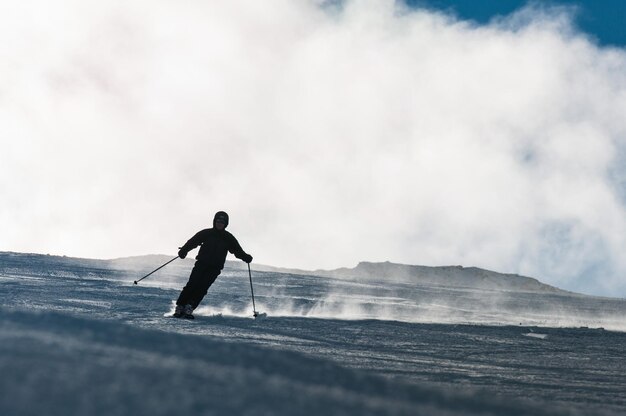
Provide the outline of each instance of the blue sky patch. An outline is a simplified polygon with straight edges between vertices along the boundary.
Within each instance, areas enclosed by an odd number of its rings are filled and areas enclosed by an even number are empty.
[[[442,11],[453,14],[464,20],[473,20],[480,24],[485,24],[495,17],[508,15],[525,6],[533,3],[545,6],[574,6],[577,10],[575,17],[575,23],[578,28],[589,35],[601,46],[613,46],[622,47],[626,46],[626,0],[589,0],[585,1],[563,0],[559,1],[553,0],[546,0],[539,2],[531,2],[524,0],[405,0],[410,7],[423,7]]]

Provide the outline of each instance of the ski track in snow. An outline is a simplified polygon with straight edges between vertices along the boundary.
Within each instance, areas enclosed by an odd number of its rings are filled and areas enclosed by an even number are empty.
[[[593,328],[535,327],[542,323],[590,323],[619,326],[618,313],[626,311],[625,301],[605,299],[561,299],[552,295],[523,294],[480,297],[480,291],[417,289],[412,295],[405,285],[379,284],[362,285],[309,276],[254,273],[257,309],[270,317],[253,320],[247,272],[226,270],[210,290],[193,322],[169,317],[178,291],[186,281],[188,270],[178,268],[137,286],[131,282],[143,273],[90,269],[80,264],[60,266],[43,262],[0,270],[0,369],[0,415],[100,415],[239,414],[262,415],[286,414],[495,415],[624,414],[626,410],[626,333]],[[549,300],[552,312],[538,308]],[[577,321],[571,313],[579,310]],[[377,304],[377,292],[383,301]]]

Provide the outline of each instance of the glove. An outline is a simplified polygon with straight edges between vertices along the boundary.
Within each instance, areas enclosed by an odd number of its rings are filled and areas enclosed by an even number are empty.
[[[178,253],[178,255],[181,259],[185,259],[185,256],[186,258],[188,252],[181,248],[180,249]]]
[[[244,262],[248,263],[248,264],[252,262],[253,258],[251,255],[247,254],[246,253],[242,259]]]

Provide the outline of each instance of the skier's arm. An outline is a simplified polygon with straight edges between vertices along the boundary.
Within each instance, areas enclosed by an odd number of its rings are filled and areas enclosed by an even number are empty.
[[[198,232],[181,247],[178,253],[178,256],[183,259],[185,258],[188,252],[192,250],[198,246],[203,242],[203,238],[204,230]]]
[[[251,262],[253,258],[251,255],[246,253],[242,248],[234,236],[231,235],[231,239],[230,243],[229,252],[233,254],[238,258],[242,260],[247,263]]]

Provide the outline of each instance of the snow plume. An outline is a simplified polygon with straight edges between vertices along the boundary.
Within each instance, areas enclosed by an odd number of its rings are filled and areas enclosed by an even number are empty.
[[[267,274],[257,277],[255,285],[256,303],[252,304],[243,275],[227,275],[212,287],[204,301],[196,311],[196,315],[251,317],[255,306],[256,310],[272,317],[302,317],[338,320],[380,320],[413,323],[430,323],[559,327],[579,327],[600,328],[624,332],[626,327],[623,317],[626,309],[626,300],[620,299],[582,296],[566,292],[554,293],[543,291],[534,292],[489,290],[464,287],[427,286],[379,281],[364,282],[335,280],[314,276],[280,275]],[[171,308],[165,315],[171,315],[175,307],[173,301]]]
[[[72,0],[60,4],[41,0],[5,1],[0,8],[0,100],[1,250],[48,252],[89,257],[115,257],[154,252],[171,253],[222,208],[231,213],[231,229],[256,260],[266,264],[306,268],[350,266],[361,260],[433,265],[460,264],[534,276],[552,285],[588,293],[626,296],[626,169],[626,52],[599,47],[573,27],[573,9],[529,7],[480,27],[427,9],[411,9],[396,1],[294,1],[290,0],[203,2]]]

